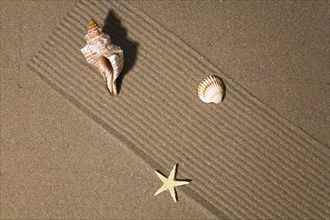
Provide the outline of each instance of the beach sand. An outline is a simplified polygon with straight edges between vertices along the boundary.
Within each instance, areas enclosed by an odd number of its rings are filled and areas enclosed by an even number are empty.
[[[94,15],[91,2],[59,1],[1,1],[1,178],[1,219],[114,218],[175,219],[274,218],[326,218],[329,214],[329,71],[329,14],[327,1],[307,2],[217,2],[213,1],[157,2],[144,1],[96,3]],[[84,43],[84,34],[89,16],[93,17],[110,32],[111,39],[124,49],[126,70],[118,97],[110,97],[97,70],[88,65],[80,51]],[[227,94],[221,105],[204,105],[198,99],[195,88],[200,80],[208,74],[219,74],[227,85]],[[179,163],[177,179],[192,179],[191,184],[177,188],[179,203],[174,203],[168,191],[153,197],[162,184],[154,171],[159,170],[167,176],[175,163]],[[75,63],[60,55],[65,50],[74,54]]]

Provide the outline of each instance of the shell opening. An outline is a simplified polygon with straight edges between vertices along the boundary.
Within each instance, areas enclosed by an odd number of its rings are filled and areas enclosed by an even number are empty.
[[[100,68],[101,73],[106,81],[107,86],[112,96],[113,95],[117,95],[116,87],[115,83],[113,66],[112,65],[110,61],[106,57],[101,55],[101,56],[98,57],[99,70]]]

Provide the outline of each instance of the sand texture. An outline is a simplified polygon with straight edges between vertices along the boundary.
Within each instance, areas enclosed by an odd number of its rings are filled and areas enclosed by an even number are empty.
[[[328,12],[321,10],[329,4],[323,2],[305,3],[301,5],[272,3],[203,2],[159,3],[116,1],[79,1],[68,3],[60,2],[45,6],[60,11],[56,20],[51,22],[49,33],[35,36],[41,40],[33,47],[34,32],[27,30],[28,42],[16,29],[18,48],[12,45],[10,35],[3,35],[4,25],[1,30],[2,47],[7,48],[5,57],[1,57],[1,218],[172,218],[265,219],[286,218],[295,219],[329,219],[330,188],[329,177],[329,89],[328,60],[329,46],[325,44],[329,39]],[[109,35],[113,43],[121,46],[125,55],[125,65],[123,73],[118,81],[119,95],[111,98],[98,71],[86,61],[80,50],[85,44],[86,25],[91,15]],[[219,74],[226,85],[226,97],[220,105],[202,103],[196,93],[197,84],[208,74]],[[175,163],[179,163],[178,179],[187,178],[193,181],[189,185],[178,187],[178,203],[174,203],[168,192],[152,196],[162,184],[153,171],[169,172]],[[15,4],[3,3],[0,22],[4,23],[3,13],[14,16]],[[305,23],[302,13],[316,16],[315,22]],[[17,24],[25,27],[22,16],[17,16]],[[20,2],[20,6],[33,7],[30,13],[38,7]],[[269,27],[261,20],[268,20],[273,26]],[[185,28],[184,23],[190,20],[193,24]],[[42,27],[34,26],[35,30],[42,31]],[[16,22],[8,26],[14,30]],[[311,28],[302,30],[304,24]]]

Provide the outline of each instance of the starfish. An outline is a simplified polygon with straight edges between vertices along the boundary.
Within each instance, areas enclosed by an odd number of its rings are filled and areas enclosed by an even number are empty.
[[[163,184],[162,187],[153,195],[155,196],[162,192],[166,190],[169,190],[174,202],[177,202],[176,192],[174,188],[174,187],[182,185],[185,185],[190,183],[190,181],[181,181],[175,180],[175,176],[177,164],[175,164],[168,178],[167,178],[157,171],[155,171],[158,177],[162,180]]]

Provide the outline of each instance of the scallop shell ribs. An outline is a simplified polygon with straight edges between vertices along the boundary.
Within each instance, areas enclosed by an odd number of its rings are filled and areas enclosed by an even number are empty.
[[[110,36],[102,31],[102,30],[95,21],[91,18],[88,24],[87,29],[88,32],[85,37],[87,44],[81,50],[86,59],[88,63],[92,64],[98,68],[106,83],[108,89],[113,96],[117,95],[116,80],[120,74],[123,69],[124,61],[123,52],[120,47],[115,45],[111,43]]]
[[[214,103],[218,104],[219,103],[223,100],[224,92],[224,85],[221,78],[219,76],[215,75],[211,75],[203,79],[198,86],[197,91],[197,93],[201,100],[206,103]]]

